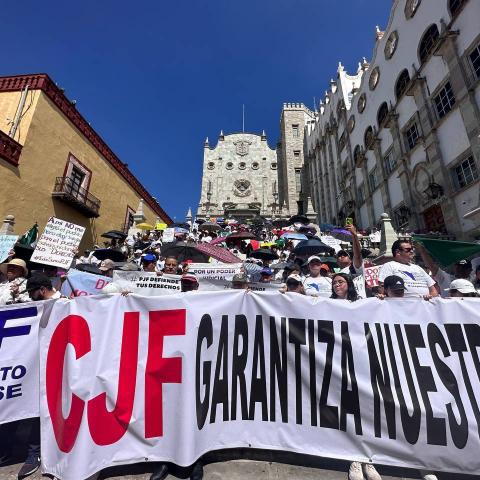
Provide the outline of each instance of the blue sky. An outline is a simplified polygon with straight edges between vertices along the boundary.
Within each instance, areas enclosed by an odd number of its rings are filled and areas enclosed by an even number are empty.
[[[373,49],[375,24],[385,28],[392,2],[388,0],[190,0],[183,1],[139,0],[130,3],[122,0],[83,0],[79,2],[52,0],[42,3],[28,1],[6,2],[2,5],[3,54],[0,75],[46,72],[63,88],[70,99],[76,99],[79,110],[122,160],[126,163],[172,217],[183,219],[189,206],[195,211],[199,200],[203,155],[203,141],[207,135],[214,144],[221,129],[226,133],[241,130],[242,104],[246,106],[246,130],[260,133],[265,128],[270,146],[275,146],[278,136],[279,117],[283,101],[302,102],[312,107],[313,99],[322,97],[330,78],[335,76],[339,59],[352,72],[363,55],[369,58]]]

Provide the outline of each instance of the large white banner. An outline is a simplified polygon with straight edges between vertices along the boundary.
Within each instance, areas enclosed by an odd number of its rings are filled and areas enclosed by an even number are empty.
[[[51,217],[48,221],[43,232],[38,241],[30,261],[63,268],[68,269],[73,259],[75,250],[77,250],[86,228],[54,217]]]
[[[22,419],[39,416],[39,368],[38,329],[44,303],[35,303],[31,303],[5,307],[0,307],[0,424]]]
[[[166,461],[188,466],[207,451],[236,447],[291,451],[320,456],[432,470],[480,474],[480,357],[480,303],[478,299],[424,301],[416,298],[384,300],[369,299],[352,302],[287,294],[232,291],[228,292],[196,292],[153,298],[129,296],[82,297],[70,302],[56,302],[47,327],[41,330],[41,403],[43,471],[62,479],[83,479],[108,466],[148,461]]]

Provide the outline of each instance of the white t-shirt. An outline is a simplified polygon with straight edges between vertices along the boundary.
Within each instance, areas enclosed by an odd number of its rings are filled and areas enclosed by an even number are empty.
[[[383,283],[386,277],[393,275],[397,275],[403,279],[405,284],[405,296],[429,295],[429,287],[433,286],[435,282],[422,268],[414,264],[405,264],[394,261],[391,261],[381,266],[379,273],[379,281]]]
[[[315,277],[307,276],[304,281],[304,286],[306,295],[318,297],[325,297],[329,298],[332,294],[332,281],[329,277],[325,277],[321,276]]]
[[[362,264],[360,268],[356,268],[352,262],[351,266],[345,267],[339,270],[338,273],[343,273],[351,275],[352,274],[351,267],[353,267],[354,273],[353,271],[353,275],[363,275],[364,271],[364,265],[362,261]]]

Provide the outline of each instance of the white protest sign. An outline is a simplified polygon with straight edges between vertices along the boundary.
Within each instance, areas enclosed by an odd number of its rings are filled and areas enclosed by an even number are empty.
[[[38,332],[40,320],[45,302],[31,303],[5,307],[0,307],[0,424],[22,419],[39,416],[39,404],[38,399],[39,393]]]
[[[365,284],[365,280],[363,276],[364,275],[359,275],[355,277],[354,276],[353,281],[354,285],[358,295],[362,298],[366,298],[367,297],[366,293]]]
[[[175,228],[166,228],[163,233],[162,239],[163,243],[169,243],[174,241]]]
[[[192,263],[188,265],[188,272],[196,275],[198,279],[226,279],[230,280],[234,275],[240,273],[242,267],[242,263],[234,264],[228,264],[222,263],[218,264],[204,263]]]
[[[82,480],[109,466],[142,462],[168,461],[181,466],[192,465],[201,455],[223,448],[254,448],[292,452],[351,461],[475,475],[480,474],[480,359],[480,299],[425,301],[419,298],[349,301],[256,292],[234,291],[178,294],[164,297],[110,296],[84,297],[54,304],[47,326],[40,330],[40,392],[42,463],[43,471],[63,480]]]
[[[341,244],[340,240],[337,239],[330,235],[324,235],[320,236],[321,241],[330,247],[334,249],[336,254],[340,249],[341,251]]]
[[[74,269],[69,269],[66,279],[62,284],[61,293],[69,298],[71,298],[88,295],[95,295],[103,293],[102,289],[110,283],[112,282],[112,278],[100,275],[98,275]]]
[[[150,296],[154,296],[167,295],[181,292],[181,276],[168,274],[158,275],[154,272],[139,272],[119,271],[115,270],[113,274],[113,284],[121,291],[128,291],[139,295]]]
[[[74,251],[77,250],[86,228],[54,217],[51,217],[47,223],[44,230],[37,243],[36,247],[30,260],[33,262],[65,268],[69,267],[74,256]]]
[[[0,236],[0,263],[4,262],[7,258],[9,253],[13,248],[19,236],[15,235],[9,235],[3,234],[1,235]]]

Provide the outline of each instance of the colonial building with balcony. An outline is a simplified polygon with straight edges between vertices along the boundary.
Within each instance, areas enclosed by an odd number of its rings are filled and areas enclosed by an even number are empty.
[[[143,199],[143,208],[146,219],[149,223],[159,221],[168,223],[172,221],[155,199],[102,139],[78,111],[76,106],[46,74],[0,77],[0,218],[12,213],[16,220],[16,231],[23,233],[37,221],[41,228],[52,215],[86,227],[81,247],[88,247],[100,242],[99,235],[108,230],[128,229],[140,199]]]
[[[346,217],[354,217],[357,224],[365,228],[376,226],[383,212],[389,213],[397,229],[444,232],[462,239],[480,238],[480,210],[480,71],[480,2],[472,0],[394,0],[387,26],[383,31],[377,27],[372,58],[359,63],[358,71],[350,76],[340,63],[336,76],[315,114],[315,121],[306,123],[304,144],[306,187],[310,192],[320,223],[342,224]]]

